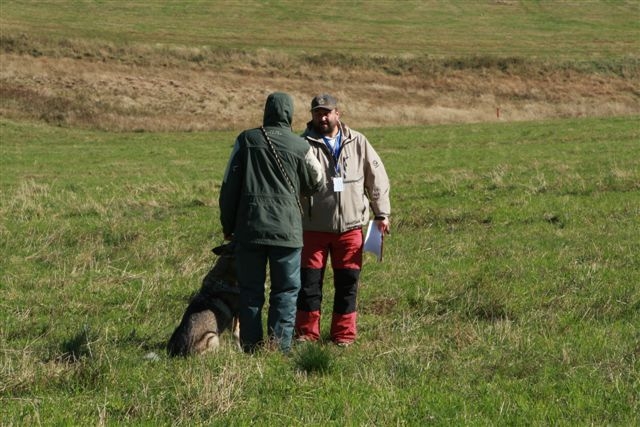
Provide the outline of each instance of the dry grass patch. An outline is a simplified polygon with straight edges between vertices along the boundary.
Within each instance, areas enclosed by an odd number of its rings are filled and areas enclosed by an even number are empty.
[[[11,118],[40,120],[57,125],[119,131],[201,131],[252,127],[261,121],[263,102],[268,93],[279,90],[290,92],[296,104],[294,129],[302,129],[308,119],[308,102],[318,92],[331,92],[341,100],[344,120],[355,127],[374,127],[494,121],[501,120],[514,121],[564,117],[632,115],[640,113],[640,80],[636,73],[597,73],[589,71],[548,69],[541,65],[535,70],[525,70],[520,66],[506,69],[498,63],[475,66],[418,63],[421,67],[389,73],[387,64],[357,63],[350,68],[342,66],[313,66],[313,58],[301,62],[283,53],[259,51],[252,56],[246,53],[241,59],[231,56],[228,63],[209,66],[191,62],[158,64],[150,60],[139,64],[87,58],[47,57],[4,53],[0,55],[0,115]]]

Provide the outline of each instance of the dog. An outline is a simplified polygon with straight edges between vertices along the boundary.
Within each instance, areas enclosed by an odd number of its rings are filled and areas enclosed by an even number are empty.
[[[238,347],[240,347],[239,336],[240,332],[238,316],[239,300],[239,288],[237,280],[235,264],[234,243],[226,243],[211,250],[218,256],[217,261],[204,278],[200,289],[192,298],[186,309],[181,321],[169,339],[167,346],[167,351],[170,356],[181,356],[198,355],[208,352],[216,351],[220,345],[219,335],[230,328]]]

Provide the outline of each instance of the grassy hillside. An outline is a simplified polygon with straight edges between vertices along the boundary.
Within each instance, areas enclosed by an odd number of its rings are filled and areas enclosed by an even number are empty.
[[[119,131],[186,131],[232,129],[253,126],[260,120],[263,100],[271,90],[290,91],[301,114],[295,125],[299,128],[305,123],[309,101],[316,93],[328,91],[338,96],[351,125],[371,127],[469,122],[514,121],[570,117],[605,117],[640,114],[640,43],[639,4],[635,1],[478,1],[268,2],[206,2],[200,1],[178,2],[25,2],[3,1],[0,16],[0,116],[22,120],[37,120],[57,125]]]
[[[515,0],[453,1],[436,0],[424,1],[334,1],[322,2],[276,1],[200,1],[178,2],[144,1],[131,2],[49,1],[28,3],[4,0],[0,20],[5,34],[28,34],[45,38],[99,41],[121,45],[137,44],[200,47],[219,47],[252,51],[263,48],[292,53],[327,53],[403,55],[433,55],[441,57],[480,55],[539,57],[553,59],[590,60],[598,58],[615,58],[637,52],[640,27],[637,20],[640,8],[636,1],[519,1]]]
[[[360,295],[360,340],[345,352],[328,344],[298,348],[290,359],[268,351],[250,358],[234,351],[227,339],[220,355],[171,361],[164,356],[164,345],[213,258],[208,250],[222,240],[217,217],[217,190],[235,132],[187,133],[104,133],[1,121],[0,170],[0,401],[4,424],[130,424],[315,425],[484,425],[489,424],[634,425],[639,422],[640,359],[640,241],[640,165],[637,154],[640,137],[636,118],[392,128],[364,130],[385,160],[392,181],[393,227],[383,264],[367,256]]]

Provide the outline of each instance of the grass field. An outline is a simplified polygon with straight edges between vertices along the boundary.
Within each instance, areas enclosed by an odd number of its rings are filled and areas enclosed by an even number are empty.
[[[228,339],[218,356],[173,361],[164,355],[164,345],[214,256],[208,250],[221,241],[216,194],[235,133],[102,133],[1,120],[0,237],[0,402],[3,425],[101,424],[340,425],[523,425],[634,425],[640,421],[640,260],[640,168],[637,117],[517,123],[372,129],[364,130],[384,158],[393,184],[393,228],[383,264],[367,256],[360,297],[360,340],[346,351],[327,345],[298,347],[290,358],[269,351],[250,357],[236,352]]]
[[[638,45],[640,30],[637,20],[640,8],[636,1],[530,1],[496,0],[478,1],[412,0],[400,2],[384,1],[367,2],[357,1],[300,2],[296,1],[200,1],[178,2],[146,1],[123,2],[63,1],[27,2],[4,0],[0,25],[10,34],[25,33],[36,37],[101,41],[119,46],[132,44],[197,47],[219,47],[244,50],[271,49],[293,53],[347,53],[395,55],[402,54],[467,57],[478,53],[522,57],[539,57],[553,59],[588,60],[629,55]]]
[[[2,1],[0,8],[0,425],[603,425],[640,425],[640,55],[640,3],[635,0],[588,1],[504,0],[452,1],[128,1]],[[385,261],[379,264],[367,254],[359,294],[359,340],[344,350],[326,343],[297,346],[289,357],[268,350],[250,357],[235,350],[228,336],[216,356],[169,360],[163,351],[191,296],[215,259],[209,249],[222,242],[217,203],[222,174],[236,133],[259,124],[266,95],[275,89],[290,92],[296,102],[295,131],[303,130],[310,97],[325,90],[339,97],[346,122],[366,134],[384,159],[392,184],[392,234],[385,242]],[[331,284],[323,310],[330,313]]]

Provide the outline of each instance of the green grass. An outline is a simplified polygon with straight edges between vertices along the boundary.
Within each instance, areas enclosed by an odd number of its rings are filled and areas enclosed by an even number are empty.
[[[106,1],[50,1],[28,2],[3,0],[0,18],[3,34],[25,34],[62,42],[73,40],[101,41],[119,46],[134,44],[238,49],[251,51],[263,48],[294,53],[334,53],[398,55],[430,55],[441,57],[479,55],[574,60],[595,60],[637,54],[640,39],[639,4],[635,1],[442,1],[350,1],[308,2],[286,1],[199,1],[177,2],[146,1],[128,2]]]
[[[359,301],[359,342],[344,350],[323,343],[319,349],[301,349],[289,358],[270,351],[250,357],[236,352],[228,336],[218,356],[169,360],[163,347],[213,258],[210,248],[222,241],[217,210],[218,189],[235,132],[172,134],[91,132],[0,120],[0,403],[5,424],[131,424],[311,425],[485,425],[489,424],[630,425],[639,423],[640,254],[640,134],[637,117],[502,124],[376,129],[363,130],[384,158],[392,183],[392,234],[385,244],[385,261],[379,264],[367,254]],[[324,311],[330,313],[331,284]]]
[[[0,403],[3,425],[208,424],[231,425],[637,425],[640,421],[640,238],[640,133],[638,117],[363,130],[384,158],[392,183],[392,235],[385,243],[385,261],[379,264],[367,254],[359,300],[359,342],[346,350],[325,344],[298,346],[289,358],[272,351],[249,356],[237,352],[228,336],[216,356],[173,360],[166,358],[163,347],[214,258],[209,249],[222,241],[216,197],[235,132],[189,133],[103,133],[0,120]],[[439,68],[543,72],[546,66],[637,76],[640,4],[636,1],[547,1],[265,2],[56,1],[24,2],[0,2],[1,52],[165,66],[189,64],[298,73],[290,64],[384,70],[391,74],[438,75]],[[330,313],[331,289],[329,272],[324,311]]]

